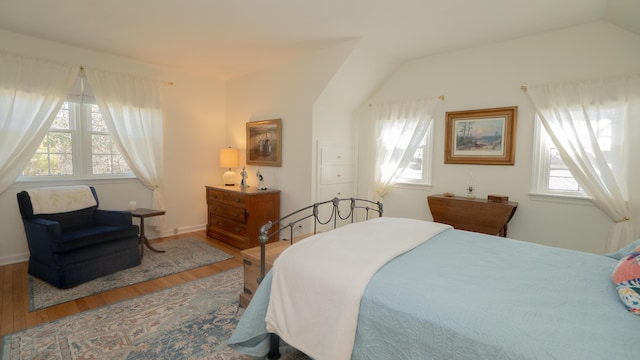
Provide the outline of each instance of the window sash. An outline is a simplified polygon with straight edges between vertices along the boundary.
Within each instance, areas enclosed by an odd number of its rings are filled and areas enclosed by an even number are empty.
[[[59,129],[54,126],[58,124],[64,124],[64,121],[55,121],[47,134],[43,143],[53,134],[70,134],[72,150],[70,154],[72,165],[72,173],[66,172],[58,174],[52,169],[50,160],[47,165],[47,174],[37,175],[25,175],[24,171],[17,181],[43,181],[69,179],[114,178],[130,178],[134,177],[128,165],[118,150],[111,136],[103,125],[99,130],[93,131],[92,107],[95,111],[96,106],[92,98],[74,97],[70,96],[65,102],[59,112],[62,118],[68,117],[68,129]],[[108,136],[108,151],[104,153],[94,153],[94,143],[91,138],[96,135],[101,136]],[[94,160],[98,157],[102,157],[107,164],[103,167],[109,171],[102,173],[93,173],[97,167]],[[41,153],[41,157],[46,157],[49,161],[53,155],[58,156],[49,150]],[[110,172],[115,168],[128,169],[128,172]],[[42,150],[42,144],[38,149],[34,157]]]
[[[589,198],[561,158],[542,123],[538,115],[536,113],[534,125],[534,153],[533,162],[532,193],[548,195],[555,195],[564,197]],[[621,125],[623,115],[620,109],[611,108],[606,110],[602,113],[608,118],[602,118],[592,123],[601,150],[610,168],[621,175],[624,170],[622,141],[613,141],[624,137]]]
[[[433,122],[429,127],[418,151],[422,152],[422,157],[419,165],[420,171],[411,168],[417,165],[411,161],[403,171],[402,175],[398,178],[397,182],[401,184],[431,185],[431,169],[433,146]]]

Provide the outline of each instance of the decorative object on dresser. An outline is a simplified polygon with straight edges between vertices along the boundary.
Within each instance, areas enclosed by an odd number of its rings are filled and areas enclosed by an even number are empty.
[[[256,175],[259,181],[257,188],[259,190],[267,190],[267,188],[264,184],[264,178],[260,171],[257,171]]]
[[[238,167],[239,163],[239,151],[230,147],[229,148],[221,149],[219,158],[220,160],[220,167],[229,169],[223,174],[223,181],[224,185],[229,186],[235,185],[236,178],[236,174],[231,169]]]
[[[436,222],[448,224],[457,229],[483,233],[493,235],[507,236],[507,225],[517,209],[518,203],[506,201],[499,202],[494,200],[476,199],[472,199],[465,197],[461,197],[442,195],[430,195],[428,198],[428,204],[434,221]]]
[[[206,198],[208,209],[207,236],[214,238],[242,249],[246,249],[260,245],[259,236],[260,226],[267,222],[280,218],[280,191],[272,189],[266,190],[259,190],[253,187],[225,186],[206,186]]]
[[[282,119],[273,119],[246,123],[246,161],[247,165],[273,166],[280,167],[282,162]]]
[[[445,164],[474,164],[497,165],[515,165],[515,141],[517,114],[517,106],[509,107],[449,112],[446,113],[445,144]]]

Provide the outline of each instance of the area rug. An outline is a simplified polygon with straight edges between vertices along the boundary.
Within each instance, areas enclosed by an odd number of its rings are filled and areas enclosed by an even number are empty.
[[[114,273],[82,284],[70,289],[59,289],[35,277],[29,276],[30,310],[32,311],[106,291],[180,272],[232,258],[232,256],[196,238],[185,238],[153,244],[154,248],[167,251],[163,253],[157,253],[145,248],[141,265]]]
[[[243,283],[242,268],[238,267],[219,274],[188,282],[174,287],[84,312],[4,336],[2,340],[2,360],[69,359],[219,359],[254,359],[236,352],[227,346],[227,342],[243,312],[238,302]],[[281,348],[282,360],[309,360],[304,354],[284,344]]]

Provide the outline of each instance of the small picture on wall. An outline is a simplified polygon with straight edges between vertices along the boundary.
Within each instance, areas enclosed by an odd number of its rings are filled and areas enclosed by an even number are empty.
[[[446,112],[445,164],[476,164],[499,165],[513,165],[515,158],[515,136],[517,107],[499,108],[450,112]]]
[[[246,143],[247,149],[246,151],[247,165],[275,166],[281,167],[282,136],[281,119],[273,119],[267,120],[251,122],[246,123]]]

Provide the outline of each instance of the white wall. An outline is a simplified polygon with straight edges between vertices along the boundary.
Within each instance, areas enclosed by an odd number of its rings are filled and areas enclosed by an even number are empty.
[[[519,202],[519,207],[509,226],[509,236],[516,239],[603,254],[610,221],[601,212],[589,203],[559,203],[535,200],[529,197],[532,157],[534,112],[526,94],[520,90],[520,86],[621,75],[627,73],[640,73],[640,36],[601,21],[583,25],[500,43],[428,57],[406,63],[372,96],[371,101],[375,102],[445,95],[446,99],[436,116],[432,189],[412,189],[394,188],[383,200],[386,215],[431,219],[426,200],[427,195],[448,192],[462,194],[470,171],[477,181],[479,198],[493,193],[508,195],[510,200]],[[509,106],[518,106],[515,166],[496,166],[444,164],[444,112]],[[371,172],[372,157],[363,158],[371,151],[366,124],[361,124],[361,153],[360,189],[365,189]],[[640,194],[635,181],[631,181],[631,206],[635,219],[636,233],[640,233]],[[635,156],[629,179],[637,179],[640,174],[640,159]],[[635,142],[631,154],[640,154],[640,144]],[[636,123],[632,138],[640,138],[639,128]]]
[[[312,182],[313,194],[318,196],[312,198],[312,202],[330,200],[325,198],[320,198],[318,191],[318,142],[326,142],[341,144],[352,144],[356,150],[358,141],[357,124],[353,119],[362,103],[370,96],[399,65],[400,61],[380,53],[378,49],[363,44],[358,40],[354,40],[352,51],[336,73],[313,105],[312,145]],[[354,166],[357,167],[357,151],[354,152]]]
[[[204,228],[206,219],[205,185],[219,183],[223,171],[218,165],[218,149],[226,144],[225,103],[226,105],[225,82],[200,77],[166,68],[149,65],[132,60],[42,40],[0,30],[0,50],[20,54],[33,56],[60,62],[87,66],[134,76],[165,80],[174,82],[170,89],[165,120],[165,193],[168,233],[190,231]],[[3,231],[0,237],[0,264],[26,260],[28,252],[24,231],[17,206],[16,193],[29,186],[25,184],[16,184],[0,195],[0,227]],[[96,185],[102,209],[127,209],[129,201],[136,201],[139,207],[150,207],[151,193],[137,180],[120,182],[106,181],[87,181],[82,183]],[[158,235],[150,232],[150,237]]]
[[[241,149],[241,167],[246,165],[245,146],[246,138],[245,134],[246,122],[281,118],[283,142],[282,167],[247,166],[249,186],[257,186],[256,171],[260,170],[267,187],[281,190],[281,214],[284,215],[312,202],[312,181],[311,177],[313,164],[312,115],[312,106],[352,50],[354,42],[348,41],[329,48],[284,64],[253,74],[229,81],[227,88],[227,117],[229,146]]]

